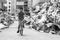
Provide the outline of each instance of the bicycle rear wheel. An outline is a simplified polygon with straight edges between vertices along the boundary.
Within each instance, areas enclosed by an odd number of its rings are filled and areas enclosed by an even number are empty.
[[[21,28],[20,31],[20,35],[23,36],[23,28]]]
[[[20,30],[20,35],[23,36],[23,30]]]

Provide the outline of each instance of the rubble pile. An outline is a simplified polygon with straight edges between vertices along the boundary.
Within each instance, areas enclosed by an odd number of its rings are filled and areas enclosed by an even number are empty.
[[[42,6],[40,6],[38,5],[39,7],[37,8],[37,7],[33,10],[33,8],[32,8],[33,11],[29,13],[31,13],[31,17],[30,16],[31,24],[33,29],[33,28],[38,31],[42,30],[44,32],[48,33],[50,32],[53,31],[52,33],[54,34],[57,34],[60,31],[60,6],[59,5],[60,5],[60,2],[54,2],[53,4],[52,2],[46,2],[42,4]],[[31,19],[33,19],[31,20]],[[39,8],[39,9],[38,9]],[[33,21],[32,21],[33,20]]]
[[[14,20],[11,18],[13,18],[12,15],[8,14],[10,13],[5,12],[1,12],[0,15],[0,23],[2,23],[4,25],[9,27],[13,22],[14,24]]]

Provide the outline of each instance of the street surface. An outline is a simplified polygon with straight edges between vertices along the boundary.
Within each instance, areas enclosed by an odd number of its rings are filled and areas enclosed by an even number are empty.
[[[19,32],[18,34],[17,31],[16,23],[15,22],[12,26],[11,24],[11,27],[0,31],[3,31],[1,32],[0,33],[0,40],[60,40],[60,36],[58,35],[54,35],[46,33],[36,31],[32,29],[26,28],[24,28],[24,36],[20,36]],[[16,27],[13,27],[14,26]]]

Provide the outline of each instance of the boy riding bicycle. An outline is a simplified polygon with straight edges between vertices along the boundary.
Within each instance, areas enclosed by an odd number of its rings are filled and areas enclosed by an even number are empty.
[[[24,15],[23,8],[20,8],[20,12],[18,14],[18,22],[19,22],[17,34],[18,33],[20,32],[21,36],[23,35],[23,34],[24,22],[23,23]]]

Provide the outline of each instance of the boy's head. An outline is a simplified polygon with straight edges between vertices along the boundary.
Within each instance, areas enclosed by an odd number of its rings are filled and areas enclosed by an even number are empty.
[[[20,11],[23,11],[23,8],[20,8]]]

